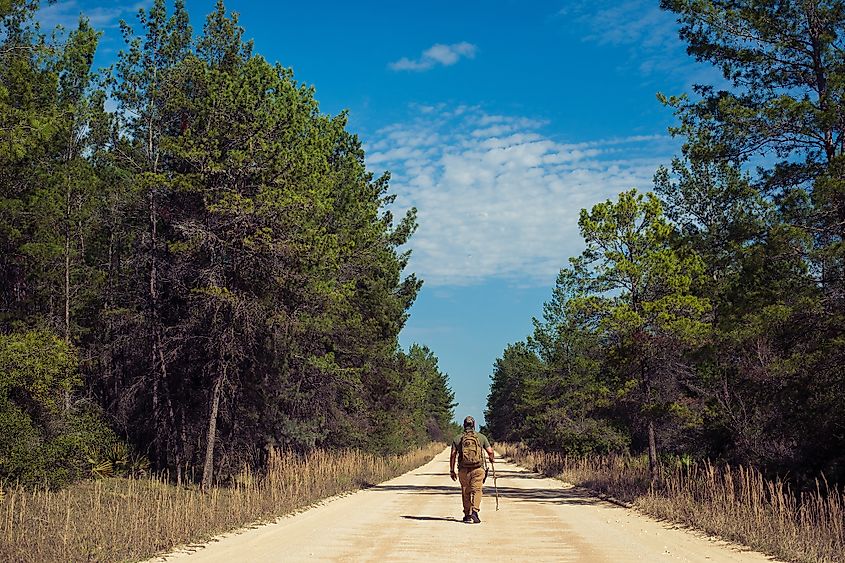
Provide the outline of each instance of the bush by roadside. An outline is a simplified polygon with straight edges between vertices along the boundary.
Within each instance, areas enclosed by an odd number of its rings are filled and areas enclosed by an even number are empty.
[[[108,474],[118,472],[119,468],[110,459],[115,452],[126,452],[125,458],[132,455],[129,449],[105,423],[97,406],[84,400],[71,402],[71,396],[81,384],[77,368],[77,353],[74,348],[50,331],[37,330],[0,335],[0,481],[31,487],[58,488],[98,472]],[[135,465],[144,466],[144,460],[134,455]]]

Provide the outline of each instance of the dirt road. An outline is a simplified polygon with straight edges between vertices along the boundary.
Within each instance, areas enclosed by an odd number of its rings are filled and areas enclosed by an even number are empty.
[[[607,562],[644,561],[759,562],[771,560],[760,554],[742,551],[665,524],[595,498],[555,480],[544,478],[509,463],[496,462],[501,508],[496,512],[491,477],[486,484],[479,525],[463,524],[459,488],[448,478],[448,449],[426,465],[381,485],[336,499],[275,523],[217,539],[204,547],[170,556],[166,560],[189,558],[193,562],[288,561],[476,561],[480,562],[559,561]]]

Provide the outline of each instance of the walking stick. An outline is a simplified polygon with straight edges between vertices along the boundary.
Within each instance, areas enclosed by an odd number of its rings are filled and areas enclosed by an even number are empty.
[[[494,462],[491,459],[491,466],[493,474],[494,486],[496,501],[496,511],[500,510],[499,509],[499,496],[497,486],[495,468]]]

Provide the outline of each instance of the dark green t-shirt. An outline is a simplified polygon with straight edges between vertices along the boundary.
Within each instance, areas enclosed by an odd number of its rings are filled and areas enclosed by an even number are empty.
[[[491,445],[486,436],[478,432],[475,432],[483,451],[482,457],[484,466],[486,469],[487,461],[487,449],[491,449]],[[455,437],[452,443],[452,448],[458,452],[458,464],[460,467],[460,444],[463,432]]]

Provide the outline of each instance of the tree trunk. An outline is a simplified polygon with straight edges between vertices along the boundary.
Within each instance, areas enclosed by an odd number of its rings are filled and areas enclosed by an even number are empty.
[[[184,408],[181,408],[179,412],[178,435],[177,450],[178,454],[177,461],[177,484],[181,485],[183,478],[187,479],[186,471],[187,461],[186,451],[187,447],[187,440],[185,426]]]
[[[151,362],[153,385],[152,395],[153,409],[154,441],[158,468],[167,464],[168,460],[167,444],[168,444],[162,407],[162,403],[169,401],[167,385],[167,370],[166,359],[164,355],[158,286],[158,241],[156,188],[152,187],[150,192],[149,213],[150,241],[150,260],[149,283],[151,337],[152,341],[151,354]]]
[[[71,192],[69,183],[66,189],[66,212],[64,266],[64,340],[67,345],[70,341],[70,265],[70,232]]]
[[[650,474],[652,482],[656,481],[658,470],[657,450],[654,427],[654,422],[649,419],[648,426],[648,444],[649,466]]]
[[[222,385],[226,375],[226,367],[224,363],[223,369],[220,375],[216,380],[213,389],[213,393],[207,431],[206,448],[202,482],[202,489],[207,491],[213,482],[213,472],[214,450],[216,438],[216,426]]]
[[[646,414],[648,420],[647,427],[649,468],[652,483],[657,479],[658,465],[657,449],[654,426],[652,398],[652,385],[651,376],[645,361],[640,361],[640,373],[645,389],[646,405],[648,410]]]
[[[70,180],[66,180],[66,195],[65,237],[64,268],[64,338],[65,344],[69,346],[70,342],[70,294],[71,290],[70,285],[70,269],[71,265],[70,250],[70,243],[71,235],[70,231],[71,219],[71,191]],[[71,400],[69,388],[64,395],[65,410],[69,410]],[[67,373],[65,377],[70,377]]]
[[[168,412],[168,445],[173,444],[172,451],[175,458],[175,465],[177,468],[177,482],[181,483],[181,475],[180,475],[182,459],[181,450],[175,412],[171,398],[170,388],[168,380],[165,376],[164,382],[165,394],[165,399]],[[170,448],[167,452],[170,453]]]

